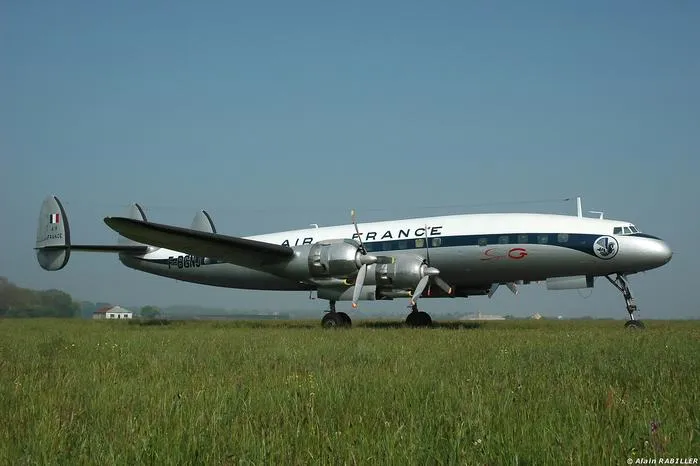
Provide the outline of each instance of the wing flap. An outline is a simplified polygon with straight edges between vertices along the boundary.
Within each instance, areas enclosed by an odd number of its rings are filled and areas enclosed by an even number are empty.
[[[294,256],[294,251],[290,247],[253,240],[162,224],[122,217],[107,217],[103,220],[111,228],[123,236],[138,242],[200,256],[216,258],[234,264],[246,267],[258,267],[287,260]]]

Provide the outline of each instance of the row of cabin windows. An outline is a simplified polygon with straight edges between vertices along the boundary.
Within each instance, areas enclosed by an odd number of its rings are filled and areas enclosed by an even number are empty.
[[[377,251],[382,250],[387,251],[396,249],[425,248],[425,238],[418,238],[414,240],[402,240],[397,242],[387,241],[374,243],[364,243],[368,251]],[[429,247],[439,247],[442,243],[442,238],[437,237],[430,239]]]
[[[497,244],[510,244],[514,243],[519,244],[525,244],[529,243],[530,234],[518,234],[516,240],[517,241],[512,241],[513,237],[509,235],[502,235],[498,237]],[[541,234],[536,236],[536,244],[548,244],[552,235],[546,234]],[[557,243],[565,243],[569,241],[569,235],[566,233],[559,233],[557,236]],[[489,244],[488,238],[484,237],[478,239],[478,246],[485,246]]]
[[[367,251],[373,251],[416,248],[425,248],[425,238],[418,238],[414,240],[403,240],[396,242],[390,241],[386,241],[374,243],[366,243]],[[533,235],[525,234],[517,235],[502,235],[498,237],[496,242],[489,242],[489,237],[482,237],[477,240],[478,246],[486,246],[490,244],[526,244],[531,243],[530,238]],[[535,239],[536,244],[550,244],[550,237],[554,240],[553,235],[547,234],[538,234]],[[556,235],[556,243],[567,243],[569,240],[569,234],[565,233],[560,233]],[[429,247],[438,247],[442,245],[442,237],[430,238]]]

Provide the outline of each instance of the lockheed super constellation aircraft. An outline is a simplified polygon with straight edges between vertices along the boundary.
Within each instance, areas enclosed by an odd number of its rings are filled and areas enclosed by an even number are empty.
[[[72,245],[66,212],[57,196],[48,196],[41,206],[35,250],[40,267],[50,271],[62,269],[68,262],[72,251],[113,252],[126,267],[179,280],[229,288],[294,291],[316,291],[318,298],[329,300],[330,308],[321,320],[324,327],[351,326],[351,319],[346,313],[336,311],[336,301],[351,301],[353,309],[360,300],[389,300],[408,297],[411,310],[405,322],[412,326],[430,326],[432,318],[416,306],[419,298],[467,297],[474,295],[492,296],[501,283],[516,293],[518,284],[545,281],[548,289],[576,289],[593,287],[595,277],[604,277],[622,292],[630,319],[624,326],[635,328],[643,327],[641,321],[635,319],[636,305],[626,276],[659,267],[671,261],[672,251],[660,238],[640,232],[631,222],[581,216],[580,198],[577,216],[525,213],[466,214],[374,222],[358,227],[353,210],[352,224],[281,232],[241,238],[218,233],[208,212],[199,211],[189,229],[149,221],[140,205],[132,204],[128,217],[105,217],[104,222],[120,235],[116,245]]]

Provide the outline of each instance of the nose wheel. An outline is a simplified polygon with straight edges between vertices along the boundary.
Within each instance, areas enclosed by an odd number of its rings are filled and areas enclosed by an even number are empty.
[[[625,324],[625,328],[640,329],[644,328],[644,323],[636,319],[634,313],[638,311],[636,303],[631,291],[627,277],[623,274],[617,274],[614,280],[606,275],[606,279],[622,293],[625,300],[626,308],[630,318]]]

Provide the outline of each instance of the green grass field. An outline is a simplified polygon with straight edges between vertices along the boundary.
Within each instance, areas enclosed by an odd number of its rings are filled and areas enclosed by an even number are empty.
[[[440,325],[431,329],[412,329],[385,323],[358,322],[351,330],[321,330],[319,322],[178,322],[162,326],[145,326],[125,322],[39,319],[31,320],[0,320],[0,464],[493,464],[626,464],[627,458],[700,457],[700,322],[647,321],[646,331],[624,330],[622,321],[514,321]]]

